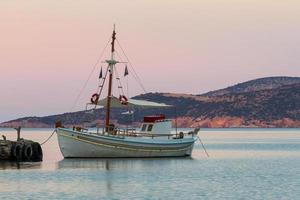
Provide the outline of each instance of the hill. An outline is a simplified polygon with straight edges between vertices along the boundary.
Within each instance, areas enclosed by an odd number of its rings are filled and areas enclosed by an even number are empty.
[[[149,93],[133,97],[136,99],[141,99],[160,102],[173,105],[177,108],[170,108],[162,110],[152,109],[143,110],[139,109],[135,109],[135,113],[132,121],[137,125],[144,115],[162,112],[166,114],[168,118],[174,118],[177,113],[177,124],[181,127],[300,127],[300,83],[296,83],[300,78],[296,78],[278,77],[267,78],[250,81],[233,86],[226,89],[220,90],[202,95],[177,94],[171,93]],[[68,126],[77,125],[81,125],[93,127],[104,123],[105,112],[99,109],[90,114],[83,111],[43,117],[28,117],[14,120],[2,123],[0,126],[5,127],[12,127],[20,125],[23,127],[52,127],[56,121],[61,121]],[[121,125],[125,125],[131,122],[132,118],[127,115],[120,115],[125,110],[112,110],[112,116],[113,122]],[[226,91],[224,95],[217,91]]]
[[[142,95],[136,98],[146,99],[154,101],[160,99],[161,102],[177,105],[178,115],[181,116],[179,125],[183,126],[188,125],[206,127],[300,127],[300,84],[294,84],[292,85],[287,85],[274,89],[267,89],[254,92],[248,92],[215,96],[210,96],[180,95],[156,93]]]
[[[277,77],[269,77],[252,80],[234,85],[223,89],[212,91],[204,94],[202,95],[213,96],[218,96],[228,94],[234,94],[248,92],[253,92],[261,90],[270,89],[275,89],[282,86],[287,85],[297,84],[300,83],[300,77],[293,77],[279,76]]]

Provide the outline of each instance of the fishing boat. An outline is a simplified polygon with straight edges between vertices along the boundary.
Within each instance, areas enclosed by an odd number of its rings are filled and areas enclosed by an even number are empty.
[[[174,131],[172,131],[172,120],[166,118],[165,114],[160,114],[144,116],[140,128],[134,128],[130,127],[122,128],[116,126],[111,119],[111,108],[124,108],[128,110],[127,114],[132,114],[134,108],[145,109],[156,109],[170,108],[173,106],[168,104],[142,100],[132,99],[128,98],[122,93],[117,97],[113,95],[112,86],[115,77],[118,82],[121,78],[116,76],[116,66],[121,63],[126,63],[117,60],[115,54],[116,32],[114,27],[111,39],[111,54],[110,58],[104,62],[107,66],[106,71],[103,76],[101,67],[99,78],[101,81],[97,93],[93,94],[90,100],[89,106],[100,107],[105,110],[105,125],[95,131],[91,131],[81,127],[66,128],[60,123],[56,123],[56,129],[60,150],[65,158],[111,158],[115,157],[119,158],[124,157],[174,157],[191,156],[194,144],[198,138],[197,134],[199,129],[186,133]],[[107,95],[102,99],[100,98],[107,79],[108,81]],[[128,75],[128,70],[126,65],[124,76]],[[122,86],[117,87],[122,91]]]

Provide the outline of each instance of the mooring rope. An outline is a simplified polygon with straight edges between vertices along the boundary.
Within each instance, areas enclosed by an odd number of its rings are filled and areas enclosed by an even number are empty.
[[[81,95],[85,89],[97,66],[100,62],[102,57],[104,54],[106,49],[110,42],[110,37],[109,39],[101,53],[96,62],[93,66],[92,70],[89,75],[86,81],[85,81],[83,86],[79,92],[73,104],[72,105],[71,109],[70,107],[70,112],[72,112],[76,105],[79,100],[79,99]]]
[[[207,156],[208,158],[209,156],[209,155],[206,149],[199,136],[196,137],[199,139],[199,140]]]
[[[52,133],[45,141],[40,144],[41,146],[49,141],[52,136],[53,136],[56,131],[56,128]]]

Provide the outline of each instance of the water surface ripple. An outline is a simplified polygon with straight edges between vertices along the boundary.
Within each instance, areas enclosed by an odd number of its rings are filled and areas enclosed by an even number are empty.
[[[197,143],[191,158],[176,158],[134,159],[63,159],[58,147],[56,135],[43,147],[44,159],[43,163],[26,163],[20,164],[8,162],[0,162],[0,199],[280,199],[295,200],[300,198],[300,129],[203,129],[200,134],[210,156],[207,158],[200,144]],[[51,133],[52,129],[27,129],[23,131],[22,137],[42,142]],[[10,139],[15,139],[15,131],[7,129],[0,129],[0,134],[4,134]]]

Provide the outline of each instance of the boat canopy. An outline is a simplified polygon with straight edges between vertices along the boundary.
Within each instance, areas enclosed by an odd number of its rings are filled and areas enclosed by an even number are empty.
[[[129,99],[128,98],[127,105],[122,104],[120,100],[117,97],[113,96],[111,98],[111,107],[114,108],[120,108],[133,107],[151,108],[159,108],[168,107],[172,107],[172,105],[168,105],[163,103],[159,103],[150,101],[143,100]],[[106,98],[99,100],[97,105],[101,106],[106,107],[107,103],[107,96]]]

